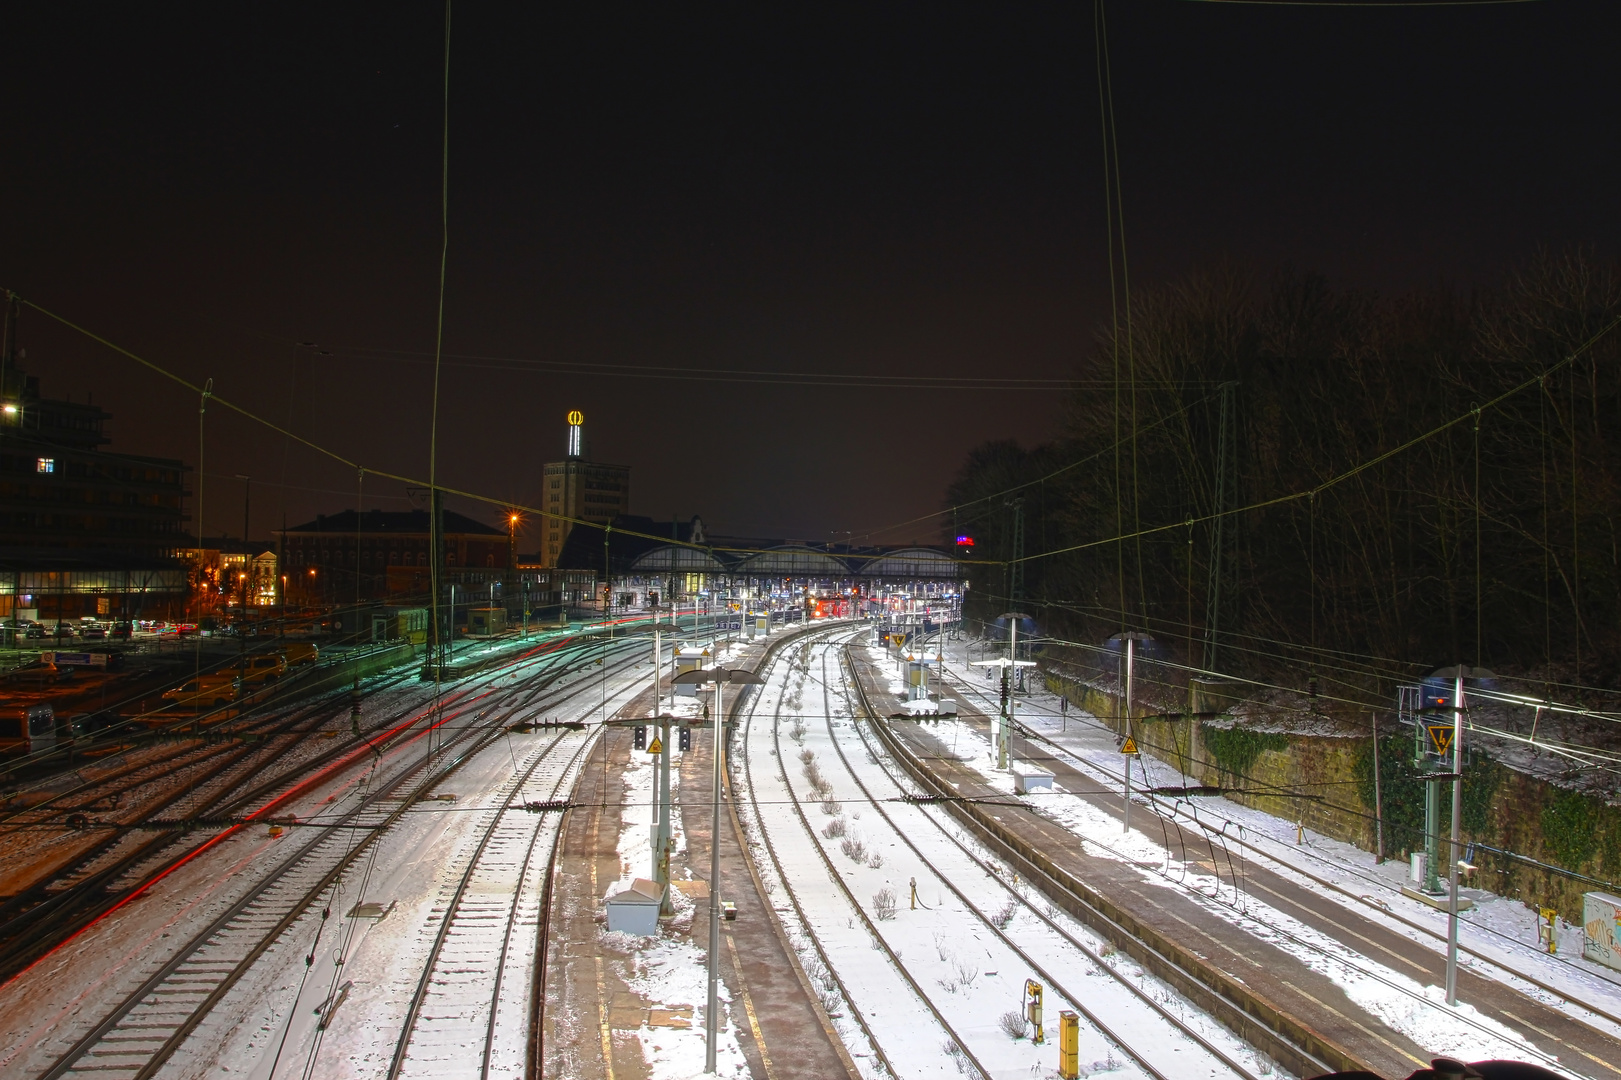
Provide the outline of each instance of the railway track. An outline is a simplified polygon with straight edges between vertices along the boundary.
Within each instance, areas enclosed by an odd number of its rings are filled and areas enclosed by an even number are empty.
[[[870,740],[863,721],[882,722],[857,680],[844,645],[839,652],[839,674],[850,724],[842,732],[835,724],[826,648],[821,656],[825,727],[838,757],[865,800],[945,889],[976,916],[981,928],[1007,945],[1055,992],[1070,1003],[1090,1025],[1150,1077],[1262,1076],[1271,1065],[1211,1021],[1198,1028],[1184,1018],[1196,1008],[1161,985],[1150,992],[1140,974],[1103,956],[1106,945],[1085,940],[1081,933],[1064,925],[1009,879],[1010,875],[974,851],[947,822],[940,821],[927,806],[895,803],[918,792],[886,761],[887,751]],[[1074,974],[1107,976],[1121,993],[1107,994],[1090,985],[1078,993]],[[854,736],[869,767],[865,770],[852,763],[842,744]],[[980,871],[977,877],[937,865],[943,855]],[[891,790],[875,793],[861,772],[876,772]],[[1177,1036],[1205,1053],[1202,1058],[1182,1053]],[[976,886],[971,897],[961,883],[966,877]],[[926,821],[934,830],[909,827]],[[924,846],[931,846],[938,852],[932,858]],[[909,819],[904,823],[896,819],[903,811]]]
[[[1376,982],[1407,1003],[1410,1010],[1438,1011],[1450,1022],[1473,1029],[1485,1046],[1504,1042],[1503,1029],[1474,1015],[1470,1010],[1453,1010],[1413,988],[1420,983],[1397,980],[1373,964],[1358,961],[1349,949],[1331,949],[1305,935],[1288,930],[1246,901],[1241,870],[1232,869],[1232,898],[1219,885],[1212,893],[1182,875],[1162,869],[1155,871],[1162,880],[1209,903],[1224,906],[1264,935],[1282,939],[1298,950],[1315,954],[1322,963],[1343,970],[1352,977]],[[1169,809],[1150,793],[1136,801],[1137,808],[1147,811],[1160,825],[1168,864],[1174,842],[1183,846],[1186,865],[1186,828],[1196,829],[1195,838],[1206,843],[1211,864],[1219,867],[1229,844],[1265,856],[1264,852],[1240,835],[1228,835],[1225,829],[1214,829],[1191,812]],[[1535,1059],[1549,1068],[1569,1071],[1574,1060],[1588,1058],[1609,1073],[1613,1067],[1581,1046],[1539,1029],[1541,1037],[1553,1041],[1566,1056],[1555,1056],[1526,1041],[1506,1047],[1518,1057]],[[1079,771],[1123,787],[1124,776],[1081,756],[1022,724],[1015,724],[1016,733],[1045,747],[1073,763]],[[1086,835],[1085,842],[1126,861],[1133,861],[1107,838]],[[1510,976],[1526,980],[1546,992],[1570,1001],[1566,993],[1510,970]],[[959,687],[989,703],[990,699],[979,688],[965,682]],[[1460,945],[1461,952],[1495,964],[1491,957]],[[1406,920],[1400,921],[1439,940],[1442,935]],[[1392,913],[1378,907],[1381,917],[1392,917]],[[1577,1000],[1579,1007],[1592,1008]],[[1600,1012],[1605,1019],[1617,1020]]]
[[[105,838],[31,888],[0,906],[0,975],[8,978],[122,901],[147,878],[159,874],[189,855],[189,851],[209,829],[191,833],[181,826],[169,831],[147,832],[113,827]],[[340,760],[429,706],[415,700],[385,716],[361,734],[338,739],[328,748],[305,757],[308,731],[294,732],[291,741],[271,757],[261,747],[247,747],[222,757],[200,775],[190,777],[146,817],[167,814],[181,824],[188,820],[230,818],[248,813],[302,776]],[[347,698],[340,705],[317,706],[309,717],[317,726],[348,710]],[[452,705],[467,693],[458,689],[441,701],[441,708]],[[178,844],[186,850],[169,853]]]
[[[0,977],[8,978],[121,902],[144,881],[184,859],[208,829],[189,833],[182,824],[191,819],[228,819],[251,812],[301,777],[354,753],[384,733],[396,732],[411,714],[425,715],[432,703],[416,699],[373,722],[359,734],[336,738],[330,747],[308,756],[308,734],[348,711],[349,701],[345,690],[341,699],[312,705],[288,722],[304,725],[287,736],[292,740],[268,754],[264,746],[246,747],[217,761],[204,774],[192,776],[156,809],[149,809],[145,817],[166,815],[178,822],[175,829],[156,833],[111,827],[105,837],[36,885],[0,905]],[[520,673],[524,668],[553,671],[517,696],[505,714],[522,718],[551,684],[590,664],[601,653],[598,643],[570,643],[511,663],[443,696],[437,708],[455,707],[481,685]],[[178,844],[185,850],[169,853]]]
[[[1148,991],[1130,987],[1131,976],[1086,951],[1097,949],[1059,926],[982,858],[964,859],[965,850],[931,817],[899,822],[888,796],[875,792],[840,744],[860,734],[851,720],[837,730],[827,670],[831,632],[774,661],[767,690],[777,693],[769,728],[762,730],[755,698],[743,720],[741,766],[754,827],[748,831],[765,853],[774,893],[780,886],[814,958],[809,964],[826,989],[834,989],[885,1069],[897,1076],[999,1075],[1033,1066],[1033,1059],[1057,1050],[1008,1052],[1014,1041],[964,983],[979,977],[952,949],[984,947],[986,980],[1002,979],[1011,1012],[1020,1004],[1024,972],[1043,981],[1047,990],[1048,1042],[1056,1042],[1056,1012],[1067,1003],[1093,1022],[1082,1035],[1082,1064],[1125,1066],[1127,1072],[1166,1080],[1190,1076],[1249,1077],[1265,1072],[1266,1063],[1212,1022],[1203,1033],[1175,1016]],[[884,905],[864,903],[857,890],[880,880],[883,857],[846,868],[838,856],[852,854],[828,835],[829,802],[840,804],[839,824],[864,830],[869,851],[887,851],[891,875],[915,871],[920,894],[952,893],[957,908],[926,917],[927,924],[948,927],[950,942],[937,935],[931,945]],[[941,1031],[944,1052],[924,1059],[878,1037],[921,1025]],[[1019,898],[1029,924],[1010,931],[985,898]],[[837,888],[832,892],[794,888],[805,876],[805,856],[813,858]],[[1118,985],[1112,993],[1087,980],[1083,994],[1067,989],[1055,974],[1071,980],[1076,972],[1107,974]],[[818,748],[832,749],[844,773],[834,778],[810,771]],[[805,718],[825,718],[825,743],[805,728]],[[820,684],[821,708],[805,707],[806,685]],[[1106,1021],[1087,1004],[1102,996],[1114,1020]],[[808,661],[819,650],[824,669],[819,680],[808,671]],[[959,863],[948,870],[937,865],[944,849]],[[898,803],[901,785],[881,770]],[[755,772],[769,763],[776,787]],[[888,902],[909,906],[905,887]],[[783,738],[791,716],[793,745]],[[874,951],[883,955],[883,969],[875,969]],[[862,949],[851,944],[852,936],[866,939]],[[805,781],[792,776],[803,762]],[[872,747],[859,743],[864,759]]]
[[[395,742],[396,761],[377,757],[367,790],[352,807],[325,820],[265,874],[230,901],[201,930],[151,962],[144,978],[38,1075],[45,1079],[91,1074],[139,1080],[156,1075],[262,957],[326,898],[319,917],[323,924],[331,915],[332,887],[406,815],[434,789],[506,734],[494,712],[503,702],[489,702],[469,722],[453,725],[454,716],[444,717],[445,742],[433,744],[425,727]],[[573,763],[590,736],[568,731],[528,755],[531,775],[557,746],[571,746]],[[594,681],[565,688],[543,702],[553,708],[593,688]],[[497,814],[481,848],[495,844],[506,814]],[[507,687],[502,694],[536,703],[530,687]],[[635,665],[633,658],[616,665],[619,672]],[[314,945],[305,966],[314,964]]]
[[[486,1080],[494,1069],[507,1076],[524,1068],[531,1011],[527,995],[529,980],[521,978],[537,959],[539,936],[514,943],[518,927],[540,923],[540,905],[561,832],[558,812],[531,813],[522,808],[526,801],[554,802],[571,789],[585,755],[599,733],[569,732],[560,735],[530,759],[487,809],[481,834],[440,913],[439,926],[412,998],[386,1076],[435,1078],[446,1065],[466,1065],[464,1041],[469,1026],[483,1031],[483,1051],[478,1057],[479,1077]],[[508,981],[509,967],[519,976]]]

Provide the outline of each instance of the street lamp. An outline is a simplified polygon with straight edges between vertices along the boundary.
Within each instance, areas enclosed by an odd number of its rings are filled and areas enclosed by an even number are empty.
[[[706,1073],[715,1074],[718,1000],[718,960],[720,948],[720,909],[719,886],[720,860],[720,814],[724,716],[723,686],[728,683],[735,685],[763,685],[765,681],[753,672],[742,668],[730,669],[711,668],[690,670],[675,676],[671,682],[684,685],[715,685],[715,699],[712,774],[712,798],[710,903],[710,931],[705,1021],[706,1035]]]

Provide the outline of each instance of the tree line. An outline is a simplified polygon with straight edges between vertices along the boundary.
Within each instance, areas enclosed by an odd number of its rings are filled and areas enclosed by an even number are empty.
[[[1045,634],[1096,643],[1123,630],[1150,632],[1198,666],[1272,677],[1322,669],[1323,677],[1365,686],[1457,661],[1577,685],[1612,686],[1621,656],[1621,423],[1621,328],[1621,268],[1588,250],[1541,253],[1488,290],[1433,288],[1392,296],[1334,287],[1321,275],[1287,269],[1265,277],[1226,266],[1139,294],[1078,366],[1057,439],[1031,448],[1000,440],[973,449],[948,487],[946,528],[976,537],[968,614],[981,619],[1017,607],[1038,616]]]

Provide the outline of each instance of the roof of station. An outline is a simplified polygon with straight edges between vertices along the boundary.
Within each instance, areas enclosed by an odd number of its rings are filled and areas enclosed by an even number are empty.
[[[949,550],[913,544],[899,547],[857,546],[846,550],[843,544],[830,548],[799,541],[707,535],[696,517],[691,523],[657,523],[645,517],[626,516],[615,519],[610,530],[576,527],[570,532],[558,561],[560,567],[602,572],[605,565],[613,575],[651,575],[669,573],[725,574],[740,577],[822,579],[860,578],[902,580],[955,580],[965,576],[962,566]],[[676,544],[659,538],[674,532]]]

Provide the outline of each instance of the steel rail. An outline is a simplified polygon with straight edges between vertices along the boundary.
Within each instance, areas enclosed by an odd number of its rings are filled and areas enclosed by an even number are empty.
[[[488,826],[479,839],[447,904],[406,1012],[386,1076],[390,1080],[395,1080],[404,1064],[434,974],[468,887],[481,868],[481,862],[506,813],[513,809],[512,802],[552,751],[574,733],[563,730],[506,786]],[[481,1076],[487,1076],[501,985],[501,975],[511,937],[511,929],[522,894],[522,886],[535,845],[545,828],[542,822],[537,824],[527,844],[523,870],[511,898],[511,909],[506,919],[499,964],[492,982],[491,1010],[484,1050],[481,1056]],[[579,740],[575,751],[553,785],[553,795],[571,775],[581,756],[601,735],[602,728]]]
[[[863,794],[925,866],[946,884],[947,888],[997,936],[1075,1006],[1099,1032],[1155,1077],[1171,1080],[1084,1003],[1080,996],[1067,989],[1011,938],[921,852],[904,830],[897,826],[879,799],[875,798],[850,764],[833,727],[829,702],[826,720],[829,736],[847,770]],[[1000,874],[920,806],[920,810],[973,863],[1004,886],[1004,891],[1143,1003],[1240,1077],[1251,1078],[1255,1073],[1176,1016],[1084,942],[1064,928],[1015,889],[1006,886]],[[852,686],[860,708],[874,724],[882,722],[859,682],[845,643],[840,667],[848,666],[848,677],[844,679],[846,697],[854,718],[856,702],[848,700]],[[874,750],[859,722],[854,727],[864,746],[887,776],[903,791],[907,788]],[[825,653],[823,659],[823,682],[824,702],[829,694]]]
[[[813,827],[803,809],[802,802],[795,791],[786,765],[782,765],[784,782],[788,789],[791,804],[809,840],[822,862],[829,876],[835,883],[872,938],[880,947],[895,969],[981,1077],[987,1080],[993,1075],[978,1058],[925,992],[873,923],[816,838]],[[780,696],[779,707],[772,726],[772,739],[778,763],[782,764],[780,741]],[[783,877],[784,886],[792,895],[792,887],[779,865],[779,876]],[[763,835],[767,831],[756,809]],[[854,1003],[846,990],[845,997],[854,1010]],[[829,972],[837,979],[837,971],[830,967]]]
[[[748,753],[740,755],[743,765],[743,772],[759,836],[809,943],[816,953],[824,969],[836,982],[853,1018],[862,1031],[889,1076],[896,1077],[897,1073],[868,1022],[845,987],[792,888],[759,809],[759,801]],[[743,738],[747,742],[755,714],[759,695],[751,695],[744,723]],[[772,721],[773,740],[780,721],[783,695],[779,693]],[[779,656],[773,658],[767,670],[783,658]],[[748,838],[740,836],[740,846],[746,846]],[[780,765],[780,745],[776,757]],[[710,902],[715,902],[713,889]],[[820,636],[814,633],[806,637]]]
[[[453,729],[450,743],[428,750],[387,783],[381,785],[360,805],[339,820],[345,824],[364,814],[376,812],[373,807],[420,773],[423,778],[385,819],[369,828],[354,846],[286,911],[271,929],[261,934],[251,948],[181,1022],[145,1064],[133,1071],[134,1080],[147,1080],[158,1071],[241,977],[315,902],[349,865],[430,791],[505,733],[498,725]],[[278,865],[208,927],[185,944],[135,991],[126,997],[40,1076],[42,1080],[55,1080],[75,1070],[76,1063],[182,967],[325,842],[343,830],[325,829]],[[449,760],[441,757],[446,751],[471,738],[474,744]],[[563,692],[558,700],[565,700],[592,687],[584,682]],[[442,763],[436,771],[432,765],[436,758]]]
[[[1332,952],[1320,945],[1273,924],[1266,924],[1267,930],[1354,973],[1373,980],[1428,1008],[1435,1009],[1491,1038],[1502,1038],[1501,1033],[1463,1011],[1447,1008],[1378,972]],[[1087,760],[1021,724],[1016,726],[1020,735],[1060,750],[1088,771],[1118,780],[1120,775]],[[1259,921],[1255,915],[1236,905],[1202,891],[1161,871],[1155,871],[1166,881],[1186,891],[1227,908],[1239,917],[1255,922]],[[1541,1049],[1526,1040],[1523,1049],[1550,1066],[1566,1067],[1557,1056]],[[1580,1056],[1592,1058],[1584,1049],[1541,1029],[1537,1033]],[[1185,826],[1174,815],[1169,818],[1160,810],[1158,802],[1150,796],[1147,809],[1158,818],[1171,821],[1179,830]],[[1087,841],[1129,861],[1128,857],[1108,842],[1087,836]],[[1469,950],[1463,950],[1500,967],[1499,963]],[[1236,836],[1235,842],[1258,851]],[[1581,1007],[1590,1008],[1584,1002],[1571,1002]],[[1570,1000],[1557,991],[1552,991],[1565,1000]],[[1516,977],[1525,977],[1507,968]]]
[[[1344,896],[1359,906],[1372,909],[1389,918],[1438,941],[1447,940],[1444,933],[1408,918],[1374,898],[1354,892],[1343,885],[1288,862],[1242,836],[1223,835],[1223,841],[1237,844],[1273,866],[1301,875],[1314,883]],[[1493,966],[1512,978],[1521,980],[1568,1003],[1621,1026],[1621,1015],[1607,1010],[1601,1005],[1571,996],[1568,991],[1509,965],[1502,959],[1460,943],[1459,951]],[[1018,733],[1028,739],[1045,744],[1075,763],[1077,767],[1101,776],[1107,781],[1119,782],[1120,774],[1087,759],[1041,733],[1018,723]],[[1301,850],[1316,861],[1358,875],[1371,886],[1400,895],[1381,879],[1363,876],[1356,867],[1341,863],[1307,847]],[[1207,834],[1211,830],[1194,816],[1178,809],[1175,802],[1168,816],[1154,802],[1147,808],[1183,830],[1189,820]],[[1520,942],[1476,921],[1465,918],[1462,923],[1484,933],[1498,936],[1518,946]],[[1621,984],[1599,973],[1586,972],[1592,976],[1615,987]],[[1242,822],[1218,814],[1225,823],[1242,828]],[[1581,970],[1562,958],[1555,959],[1573,970]],[[1269,837],[1265,837],[1271,843],[1283,843]],[[1573,1015],[1577,1022],[1586,1023]]]
[[[111,864],[28,909],[0,927],[0,937],[13,940],[33,922],[74,912],[69,921],[56,935],[57,941],[73,933],[119,902],[121,895],[96,896],[97,891],[145,862],[178,839],[180,833],[165,833],[154,836]],[[270,776],[257,775],[258,784],[234,797],[230,788],[212,795],[191,817],[223,816],[244,808],[266,794],[370,742],[378,730],[385,730],[424,705],[420,700],[397,710],[359,735],[351,737],[307,761]],[[584,645],[566,645],[542,655],[515,659],[512,666],[532,664],[542,668],[563,659],[562,668],[529,692],[529,702],[553,683],[571,673],[568,663],[584,659],[574,654],[588,648]],[[8,947],[0,953],[0,969],[18,966],[21,957],[53,947],[56,941],[34,938],[22,949]],[[117,834],[57,873],[50,880],[68,879],[103,855],[119,840]],[[209,775],[208,782],[247,759],[254,751],[248,750],[231,765]],[[453,703],[461,698],[463,690],[457,690],[446,703]],[[165,807],[191,794],[183,791]],[[297,742],[277,755],[277,759],[298,746]],[[186,856],[181,852],[171,863]],[[77,908],[87,899],[94,902]],[[161,874],[166,866],[153,869]]]

